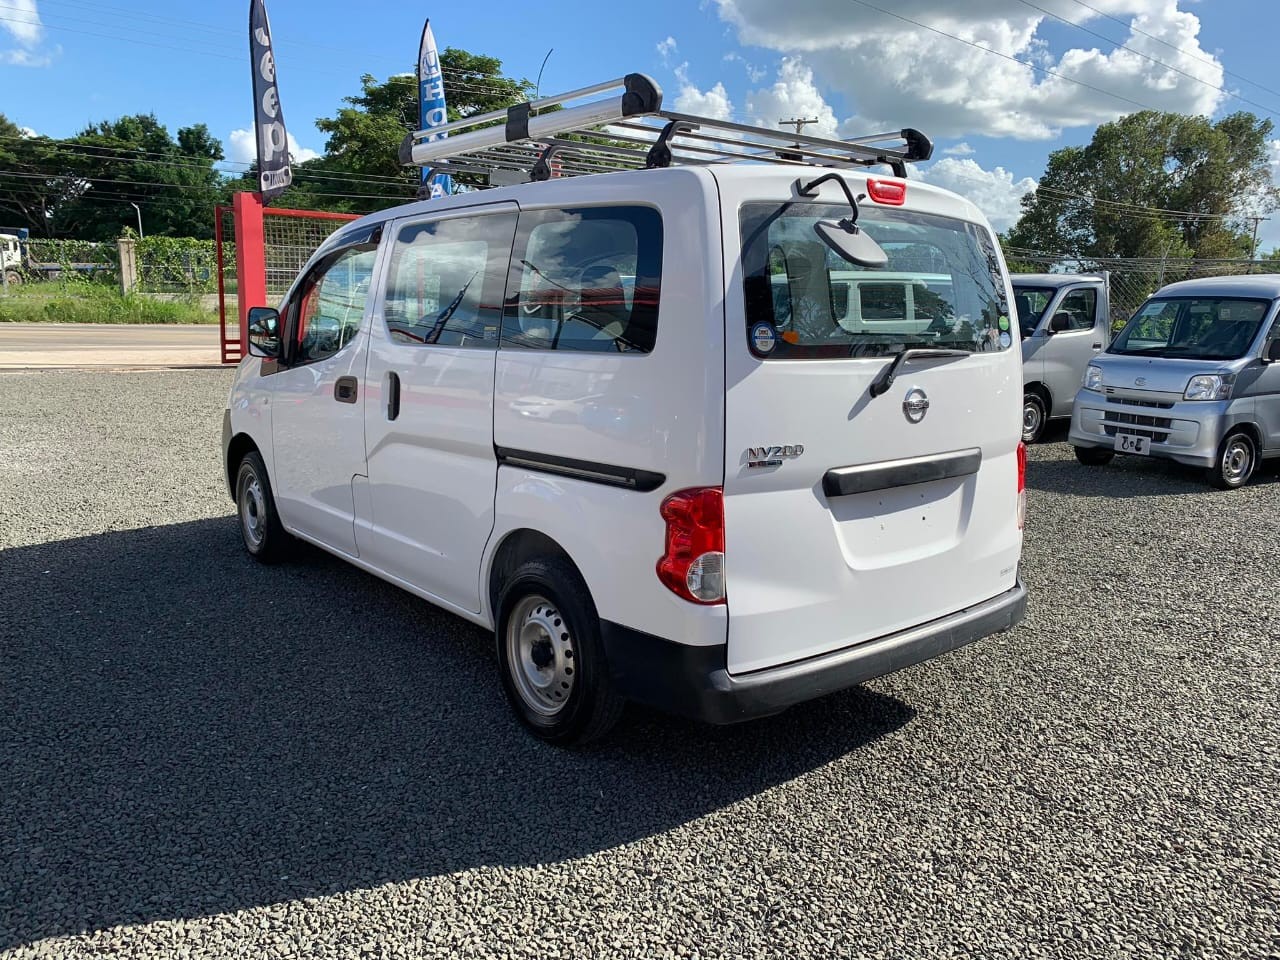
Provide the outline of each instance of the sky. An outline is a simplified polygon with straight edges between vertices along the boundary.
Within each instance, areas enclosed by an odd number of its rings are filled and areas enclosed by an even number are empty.
[[[394,0],[267,0],[275,43],[281,101],[297,160],[324,149],[315,119],[333,115],[366,72],[379,78],[413,69],[423,19],[430,15],[438,44],[498,57],[508,74],[533,80],[549,50],[540,90],[548,95],[638,70],[659,81],[668,107],[771,126],[788,117],[817,118],[806,131],[845,137],[915,126],[935,140],[935,156],[917,175],[970,197],[1001,231],[1017,219],[1019,198],[1033,188],[1052,149],[1087,142],[1096,126],[1145,107],[1220,117],[1243,109],[1280,123],[1280,78],[1271,76],[1280,5],[1274,0],[660,0],[625,5],[593,0],[541,0],[540,4],[490,3],[486,7]],[[247,46],[248,0],[0,0],[0,112],[30,131],[57,137],[72,135],[91,123],[133,113],[152,112],[171,130],[202,121],[224,144],[230,170],[241,170],[252,154],[252,101]],[[1280,244],[1279,211],[1261,230],[1264,250]],[[1273,174],[1280,183],[1279,131],[1272,142]]]

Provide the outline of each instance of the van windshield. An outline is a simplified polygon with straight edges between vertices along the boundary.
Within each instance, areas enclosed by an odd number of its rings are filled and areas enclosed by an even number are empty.
[[[740,214],[748,344],[760,358],[793,359],[880,356],[893,354],[909,346],[941,347],[971,351],[1000,351],[1013,343],[1003,276],[990,234],[974,224],[941,216],[869,206],[859,208],[858,226],[876,240],[888,255],[888,265],[878,270],[849,263],[823,243],[813,228],[818,221],[848,217],[848,207],[834,203],[745,203]]]
[[[1253,342],[1271,305],[1269,301],[1237,298],[1161,298],[1149,300],[1129,321],[1107,351],[1115,354],[1210,360],[1232,360],[1244,356]]]

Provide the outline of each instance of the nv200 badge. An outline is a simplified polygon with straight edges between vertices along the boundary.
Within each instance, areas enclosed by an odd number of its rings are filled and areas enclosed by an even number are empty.
[[[797,458],[804,453],[804,445],[776,445],[748,448],[746,459],[748,468],[758,468],[780,466],[784,460]]]

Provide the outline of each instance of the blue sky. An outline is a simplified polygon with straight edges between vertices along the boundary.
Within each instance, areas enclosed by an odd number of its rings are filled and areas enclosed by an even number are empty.
[[[567,89],[635,70],[650,73],[665,88],[667,105],[767,124],[797,114],[820,117],[819,130],[844,135],[915,125],[934,137],[939,150],[924,176],[974,198],[1002,229],[1016,214],[1018,197],[1032,187],[1052,148],[1087,141],[1096,125],[1145,106],[1217,115],[1243,108],[1280,122],[1280,78],[1271,78],[1280,4],[1265,0],[655,0],[622,6],[590,0],[544,0],[537,4],[490,4],[473,17],[466,5],[346,0],[268,0],[276,46],[283,109],[300,154],[324,148],[313,120],[333,113],[364,71],[379,77],[412,69],[422,19],[430,14],[439,43],[497,56],[510,74],[534,78],[547,49],[555,48],[541,82],[544,93]],[[53,137],[70,135],[92,122],[135,112],[153,112],[171,129],[204,121],[234,156],[245,157],[238,131],[250,127],[252,105],[246,40],[247,1],[198,3],[148,0],[0,0],[0,110],[20,125]],[[1280,215],[1263,229],[1267,245],[1280,244]],[[1280,133],[1274,151],[1280,171]]]

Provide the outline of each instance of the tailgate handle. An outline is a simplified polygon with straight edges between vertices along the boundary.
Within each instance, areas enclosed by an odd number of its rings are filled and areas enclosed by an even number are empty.
[[[823,476],[823,491],[828,498],[845,496],[977,474],[982,461],[982,450],[975,448],[942,454],[831,469]]]

